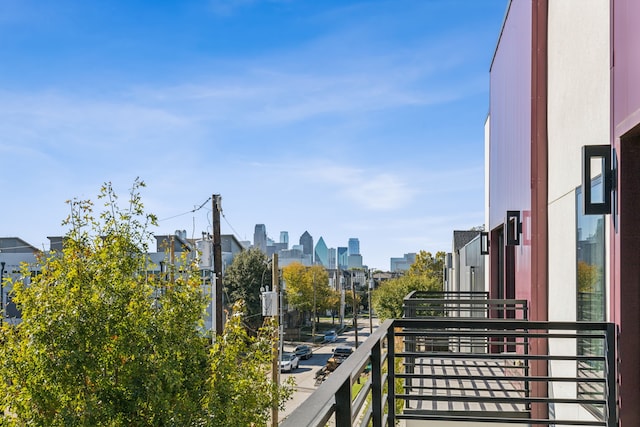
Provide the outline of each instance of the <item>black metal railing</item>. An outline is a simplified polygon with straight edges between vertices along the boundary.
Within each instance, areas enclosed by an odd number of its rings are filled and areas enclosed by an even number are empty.
[[[475,291],[413,291],[406,296],[403,301],[403,308],[404,318],[454,317],[476,319],[498,318],[509,319],[528,319],[528,305],[526,299],[490,299],[487,292]]]
[[[391,427],[399,420],[417,420],[500,423],[527,425],[570,425],[618,427],[616,375],[615,325],[610,323],[584,322],[531,322],[526,320],[430,318],[387,320],[301,405],[282,422],[283,427],[306,426],[325,426],[329,422],[338,427],[356,426]],[[464,349],[435,348],[421,344],[438,338],[468,339],[474,342],[483,342],[485,351],[481,352]],[[576,341],[585,336],[602,341],[600,354],[576,355]],[[592,370],[589,377],[578,377],[576,373],[581,362],[602,368]],[[491,343],[496,341],[513,343],[513,351],[506,351],[506,346],[495,352]],[[590,396],[578,395],[577,389],[589,386]],[[364,383],[358,392],[352,392],[357,381]]]

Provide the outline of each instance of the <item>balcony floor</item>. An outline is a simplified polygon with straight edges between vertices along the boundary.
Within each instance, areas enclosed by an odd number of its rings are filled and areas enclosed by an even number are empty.
[[[420,357],[415,359],[414,372],[419,378],[406,379],[404,393],[416,398],[408,401],[409,405],[404,408],[406,412],[426,414],[441,414],[466,416],[472,414],[490,415],[496,417],[517,418],[530,416],[525,404],[511,401],[509,399],[525,397],[523,382],[504,378],[506,376],[521,375],[523,368],[510,360],[458,359]]]

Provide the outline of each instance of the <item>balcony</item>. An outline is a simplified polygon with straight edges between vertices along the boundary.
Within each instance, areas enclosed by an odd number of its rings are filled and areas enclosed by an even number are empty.
[[[285,427],[333,425],[337,427],[356,426],[505,426],[509,425],[600,426],[618,426],[616,375],[616,330],[614,324],[583,322],[534,322],[526,320],[526,303],[515,300],[490,300],[484,295],[440,295],[413,295],[405,301],[405,312],[413,318],[387,320],[300,406],[280,424]]]

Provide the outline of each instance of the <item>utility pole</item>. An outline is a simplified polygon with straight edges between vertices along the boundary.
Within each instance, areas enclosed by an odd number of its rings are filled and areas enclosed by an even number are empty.
[[[4,302],[4,275],[5,263],[3,260],[0,264],[0,317],[0,326],[3,326],[4,319],[5,315],[4,311],[5,307]]]
[[[274,252],[272,262],[272,287],[276,294],[277,306],[275,317],[275,322],[277,334],[277,340],[274,340],[272,347],[272,382],[280,386],[280,372],[279,359],[280,355],[279,346],[281,341],[280,332],[280,323],[279,316],[282,309],[281,305],[279,280],[278,261],[278,254]],[[271,415],[272,427],[278,427],[278,402],[274,402],[272,406]]]
[[[215,286],[215,317],[215,330],[217,335],[222,335],[224,327],[223,322],[223,311],[222,272],[222,259],[221,236],[220,220],[221,206],[221,196],[216,194],[212,195],[212,212],[213,234],[213,251],[214,271],[215,273],[213,286]]]
[[[367,272],[369,273],[368,288],[369,292],[368,293],[368,304],[369,318],[370,334],[374,333],[373,332],[372,310],[371,302],[372,292],[373,288],[374,290],[374,282],[373,275],[371,269]]]
[[[356,299],[356,293],[355,286],[353,278],[353,273],[351,270],[350,274],[353,303],[353,322],[355,337],[355,346],[357,350],[359,344],[358,341],[358,328],[357,317],[358,305]]]
[[[316,293],[315,274],[315,270],[313,270],[312,274],[313,300],[313,306],[312,333],[312,344],[315,343],[316,325]]]
[[[344,325],[345,309],[345,288],[343,284],[344,282],[344,278],[341,272],[340,267],[338,262],[337,269],[337,273],[338,289],[340,293],[340,306],[339,313],[340,325],[341,329]]]

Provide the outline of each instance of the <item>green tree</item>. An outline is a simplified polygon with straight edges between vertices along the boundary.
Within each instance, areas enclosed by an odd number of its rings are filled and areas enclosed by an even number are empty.
[[[247,316],[246,319],[252,329],[256,329],[262,323],[261,310],[261,287],[271,287],[272,278],[271,273],[271,267],[265,254],[259,248],[251,248],[236,255],[230,266],[226,269],[224,279],[224,285],[231,304],[242,299],[245,303]]]
[[[416,260],[410,267],[406,275],[383,282],[381,285],[372,292],[372,305],[378,316],[381,319],[399,318],[403,316],[403,300],[411,291],[441,291],[443,287],[442,278],[442,274],[444,263],[445,253],[440,251],[434,256],[429,252],[421,251],[416,255]]]
[[[207,389],[212,391],[204,396],[204,406],[210,410],[211,425],[230,427],[266,426],[270,416],[271,407],[276,404],[282,411],[284,402],[292,396],[294,380],[291,376],[281,387],[269,380],[269,372],[271,364],[273,340],[277,335],[276,319],[266,318],[264,327],[260,328],[256,336],[248,334],[240,315],[244,310],[242,300],[235,303],[234,314],[226,323],[224,336],[217,340],[212,350],[211,365],[212,377],[208,380]]]
[[[578,292],[593,292],[596,285],[600,280],[601,275],[599,268],[595,265],[591,265],[584,261],[579,261],[577,267],[577,274]]]
[[[257,347],[249,340],[231,340],[231,346],[210,348],[209,342],[201,335],[202,315],[206,302],[201,289],[197,267],[186,259],[167,276],[159,277],[147,272],[152,270],[147,253],[147,243],[151,237],[148,227],[156,223],[155,216],[144,213],[139,191],[145,184],[137,179],[130,193],[128,208],[120,209],[116,194],[110,184],[104,185],[98,198],[104,202],[104,209],[96,219],[91,201],[69,200],[71,212],[65,223],[69,228],[62,253],[49,254],[41,260],[41,274],[30,278],[27,266],[23,266],[23,280],[15,281],[13,299],[22,311],[22,322],[15,326],[5,324],[1,330],[0,363],[0,406],[3,410],[1,425],[69,426],[165,426],[216,425],[227,409],[214,403],[235,399],[235,390],[218,387],[220,372],[239,367],[237,361],[220,360],[220,351],[257,354],[241,372],[252,382],[256,371],[263,373],[270,353],[264,337]],[[255,391],[257,398],[244,404],[245,410],[255,414],[257,422],[273,403],[281,404],[287,396],[286,388],[271,384]],[[220,341],[236,335],[234,323],[230,323]]]
[[[339,308],[340,298],[339,292],[329,285],[329,279],[327,269],[319,265],[314,265],[307,270],[307,275],[311,276],[312,284],[315,283],[316,303],[316,315],[319,316],[319,313],[328,311],[329,310],[336,310]],[[320,321],[317,317],[315,321]]]
[[[329,282],[328,274],[325,268],[319,265],[307,267],[299,263],[293,263],[283,268],[282,274],[283,278],[286,283],[286,294],[287,300],[291,306],[305,313],[310,313],[312,320],[312,335],[315,336],[315,330],[318,313],[323,310],[335,308],[339,302],[339,297],[336,291],[330,287]]]
[[[419,276],[426,276],[433,279],[442,280],[446,253],[442,251],[438,251],[434,256],[431,252],[421,250],[416,256],[414,263],[410,267],[407,273],[408,275]]]

